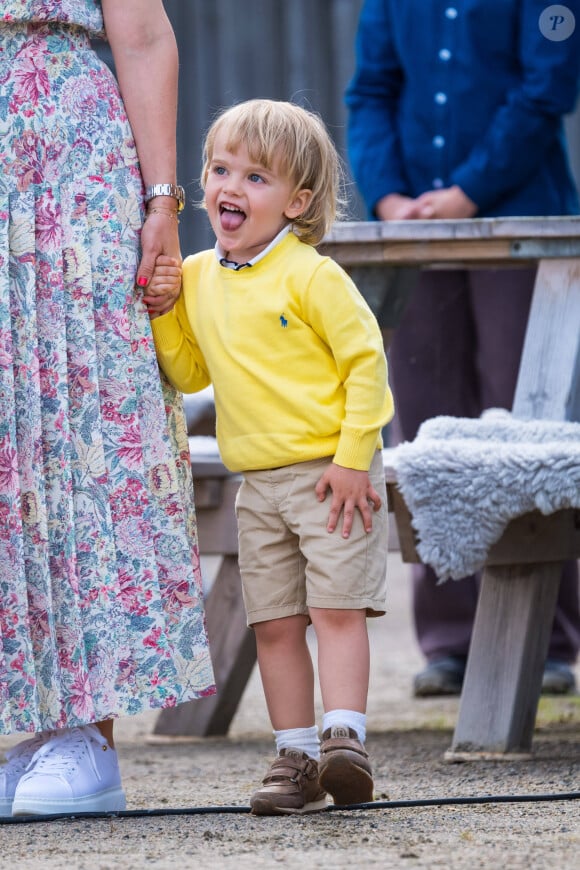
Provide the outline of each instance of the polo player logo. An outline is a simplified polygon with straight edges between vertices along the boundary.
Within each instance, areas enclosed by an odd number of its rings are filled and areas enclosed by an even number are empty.
[[[288,324],[288,320],[285,318],[284,314],[281,314],[279,319],[280,319],[281,326],[284,328],[286,328]]]

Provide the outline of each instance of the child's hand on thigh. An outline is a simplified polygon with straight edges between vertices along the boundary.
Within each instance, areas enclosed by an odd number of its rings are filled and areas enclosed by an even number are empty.
[[[381,498],[371,483],[368,472],[343,467],[335,463],[331,463],[318,482],[315,488],[316,495],[319,501],[325,501],[327,490],[331,489],[332,497],[327,528],[327,532],[333,532],[337,526],[341,512],[343,512],[342,536],[347,539],[351,532],[355,509],[360,511],[366,533],[372,531],[372,512],[381,509]]]
[[[163,255],[159,255],[156,259],[154,273],[150,280],[143,298],[148,310],[151,319],[168,312],[172,309],[179,295],[181,288],[181,277],[182,273],[181,262],[174,258]]]

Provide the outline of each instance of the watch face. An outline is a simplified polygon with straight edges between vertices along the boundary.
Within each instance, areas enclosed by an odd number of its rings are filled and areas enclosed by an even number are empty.
[[[175,188],[177,203],[178,201],[178,211],[180,211],[184,208],[185,202],[185,192],[183,186],[178,186]]]

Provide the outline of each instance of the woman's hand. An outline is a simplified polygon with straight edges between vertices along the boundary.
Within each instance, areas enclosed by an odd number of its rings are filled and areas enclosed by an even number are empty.
[[[162,0],[101,0],[107,35],[114,59],[117,77],[135,141],[144,186],[176,182],[176,127],[178,60],[176,40]],[[142,257],[137,271],[136,284],[145,294],[154,273],[157,258],[161,255],[181,260],[179,243],[176,199],[160,195],[149,201],[147,215],[141,234]]]
[[[163,292],[163,305],[152,285],[152,280],[160,263],[160,258],[173,260],[180,269],[182,260],[179,241],[177,216],[174,209],[170,215],[165,209],[159,212],[152,210],[146,217],[141,234],[142,257],[137,272],[136,283],[142,292],[150,313],[159,314],[167,313],[173,306],[180,292],[180,278],[181,272],[179,270],[179,282],[172,288],[166,288]]]

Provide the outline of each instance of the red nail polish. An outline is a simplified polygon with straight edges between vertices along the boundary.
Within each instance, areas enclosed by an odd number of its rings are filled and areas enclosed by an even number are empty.
[[[143,287],[147,286],[148,282],[148,279],[144,276],[140,276],[137,281],[138,286]]]

